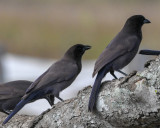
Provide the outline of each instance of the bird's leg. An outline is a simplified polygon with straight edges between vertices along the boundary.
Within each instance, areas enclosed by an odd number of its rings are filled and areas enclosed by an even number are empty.
[[[49,96],[52,106],[54,105],[54,99],[55,101],[54,95],[51,95]]]
[[[116,79],[118,79],[114,73],[114,70],[110,70],[110,74]]]
[[[63,102],[64,100],[58,96],[54,96]]]
[[[59,92],[58,92],[54,94],[55,97],[59,99],[59,100],[63,102],[64,100],[63,99],[59,97]]]
[[[4,113],[8,115],[10,114],[11,110],[6,109],[4,104],[2,107]]]
[[[8,115],[9,115],[11,111],[9,110],[3,110],[4,113]]]
[[[61,101],[63,102],[64,100],[63,99],[59,97],[59,91],[55,91],[53,90],[51,94],[52,95],[53,95]]]
[[[115,70],[118,72],[124,75],[125,76],[126,76],[128,75],[120,70]]]
[[[53,106],[54,104],[54,95],[48,95],[46,98],[50,105]]]

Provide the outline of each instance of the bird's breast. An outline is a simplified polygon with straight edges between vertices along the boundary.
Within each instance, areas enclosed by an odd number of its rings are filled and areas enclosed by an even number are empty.
[[[133,51],[129,52],[128,52],[125,54],[116,59],[113,64],[113,68],[114,70],[118,70],[124,68],[126,66],[132,61],[136,54],[138,50],[139,49],[134,49]]]

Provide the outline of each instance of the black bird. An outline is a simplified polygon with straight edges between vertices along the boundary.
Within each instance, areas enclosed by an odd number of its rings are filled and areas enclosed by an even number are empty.
[[[25,92],[27,89],[32,83],[33,82],[20,80],[18,81],[13,81],[6,83],[0,85],[0,111],[6,114],[9,114],[11,111],[12,110],[14,109],[16,105],[21,99],[25,93]]]
[[[150,21],[146,19],[145,18],[144,16],[140,15],[135,15],[127,19],[127,20],[124,26],[120,32],[117,35],[109,44],[101,54],[97,60],[95,64],[93,75],[93,78],[97,73],[97,76],[93,86],[89,101],[88,109],[89,111],[93,111],[95,109],[96,105],[96,99],[97,99],[100,88],[101,82],[105,75],[109,72],[117,79],[118,78],[114,75],[114,71],[118,71],[121,72],[120,69],[121,69],[130,63],[131,61],[135,56],[137,52],[142,39],[142,33],[141,29],[142,25],[146,23],[150,23]]]
[[[6,114],[9,114],[15,107],[19,102],[24,95],[27,89],[33,82],[24,80],[16,80],[18,81],[13,81],[1,84],[0,85],[0,111]],[[53,97],[50,95],[46,97],[42,97],[44,98],[48,101],[51,106],[53,106],[54,102],[54,97]],[[33,103],[33,100],[32,101]]]
[[[140,50],[139,54],[146,55],[160,55],[160,51],[156,50]]]
[[[47,95],[51,95],[63,101],[64,100],[59,97],[59,93],[66,88],[71,85],[71,84],[76,78],[80,72],[82,67],[81,62],[82,55],[83,55],[85,51],[91,48],[91,47],[87,45],[77,44],[67,50],[67,51],[61,59],[55,63],[45,72],[35,81],[34,81],[31,85],[27,90],[21,101],[19,102],[15,108],[5,120],[3,123],[4,124],[8,122],[24,105],[34,99],[35,100],[39,99]]]

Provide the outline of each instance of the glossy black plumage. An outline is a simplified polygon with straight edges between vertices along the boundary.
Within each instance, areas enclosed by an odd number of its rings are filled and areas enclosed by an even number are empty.
[[[139,54],[146,55],[160,55],[160,51],[156,50],[140,50]]]
[[[118,71],[130,63],[131,61],[135,56],[138,50],[140,43],[142,39],[142,34],[141,29],[142,25],[146,23],[150,23],[151,22],[143,17],[145,16],[139,15],[135,15],[127,19],[127,20],[123,28],[109,44],[102,53],[96,61],[93,73],[93,78],[97,73],[97,76],[94,84],[92,90],[89,101],[88,109],[89,111],[93,111],[95,107],[96,103],[96,99],[97,99],[101,83],[102,80],[105,75],[109,72],[116,78],[118,78],[114,75],[114,71]]]
[[[4,113],[8,114],[12,111],[10,110],[13,110],[16,105],[21,99],[25,93],[25,92],[27,89],[32,83],[33,82],[28,81],[21,80],[17,81],[13,81],[6,83],[0,85],[0,111]]]
[[[59,93],[66,88],[71,85],[71,84],[75,79],[80,72],[82,67],[81,62],[82,55],[83,55],[86,50],[90,49],[90,46],[79,44],[77,44],[68,49],[67,51],[61,59],[55,63],[44,73],[34,82],[31,85],[27,90],[21,101],[19,102],[15,108],[6,119],[3,123],[4,124],[8,122],[24,105],[32,100],[36,100],[48,95],[54,96],[59,99],[62,100],[59,96]]]
[[[13,81],[1,84],[0,85],[0,111],[4,113],[8,114],[14,109],[17,104],[21,99],[24,95],[27,89],[33,82],[24,80],[16,80],[18,81]],[[52,107],[54,104],[54,96],[53,98],[50,94],[49,96],[43,97],[43,98],[47,100]],[[33,101],[34,100],[30,101],[33,102]]]

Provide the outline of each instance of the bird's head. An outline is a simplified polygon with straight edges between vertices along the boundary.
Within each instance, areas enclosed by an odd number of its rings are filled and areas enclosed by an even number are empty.
[[[77,45],[74,45],[68,49],[66,53],[65,52],[65,56],[70,57],[76,59],[81,59],[82,55],[86,52],[85,51],[90,49],[92,47],[88,45],[79,44],[75,44]]]
[[[143,24],[150,23],[152,23],[142,15],[133,15],[135,16],[131,16],[131,17],[127,19],[126,23],[127,27],[128,25],[131,26],[138,28],[141,28]]]

